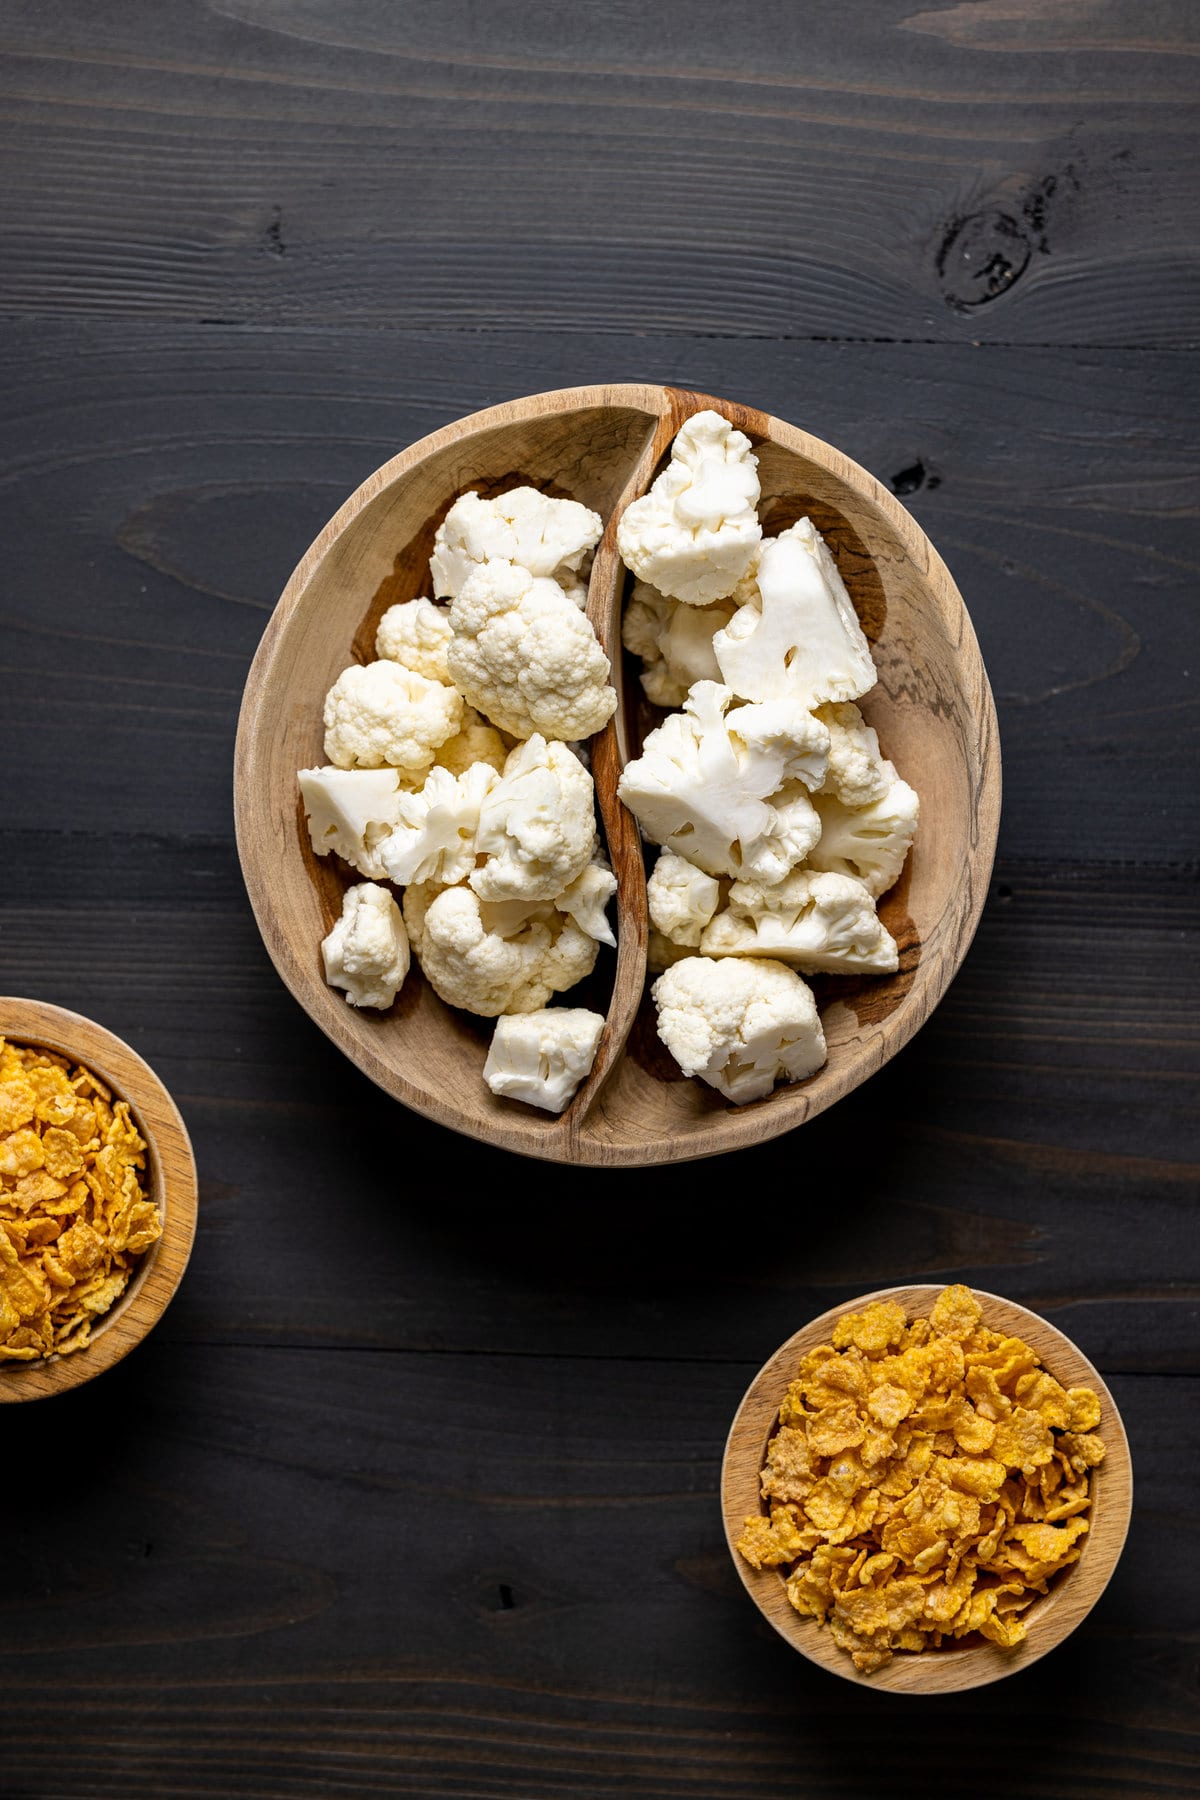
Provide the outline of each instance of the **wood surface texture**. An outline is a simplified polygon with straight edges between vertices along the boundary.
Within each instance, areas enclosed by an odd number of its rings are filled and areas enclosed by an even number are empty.
[[[176,1105],[153,1070],[126,1043],[92,1021],[69,1010],[40,1001],[0,996],[0,1036],[14,1043],[50,1051],[84,1066],[110,1089],[114,1100],[125,1100],[146,1146],[145,1191],[162,1216],[162,1235],[138,1261],[125,1292],[97,1322],[83,1351],[27,1363],[6,1363],[0,1373],[0,1405],[47,1398],[75,1388],[114,1366],[146,1337],[164,1314],[185,1272],[195,1236],[198,1197],[196,1164],[188,1135]]]
[[[721,1483],[726,1538],[738,1575],[763,1615],[792,1647],[821,1667],[857,1684],[895,1693],[926,1695],[971,1691],[1025,1670],[1055,1648],[1086,1619],[1111,1581],[1127,1537],[1134,1496],[1129,1442],[1115,1400],[1094,1366],[1068,1337],[1036,1314],[1004,1298],[976,1288],[985,1327],[1022,1340],[1037,1352],[1042,1365],[1064,1388],[1087,1387],[1100,1399],[1105,1460],[1090,1476],[1092,1504],[1087,1513],[1089,1526],[1078,1562],[1049,1583],[1049,1592],[1022,1615],[1027,1636],[1011,1651],[977,1638],[943,1644],[937,1651],[918,1655],[897,1653],[887,1665],[868,1676],[860,1674],[825,1626],[796,1612],[787,1597],[783,1569],[753,1569],[735,1549],[747,1518],[768,1512],[760,1487],[768,1443],[779,1427],[779,1408],[805,1354],[828,1342],[841,1315],[880,1301],[899,1303],[909,1320],[927,1317],[942,1288],[935,1284],[883,1288],[839,1304],[795,1332],[767,1361],[751,1383],[735,1415],[723,1456]]]
[[[638,1167],[737,1151],[804,1124],[878,1072],[926,1020],[961,964],[986,901],[998,829],[1001,777],[994,703],[969,618],[945,566],[910,514],[868,473],[835,448],[756,410],[686,390],[633,384],[552,391],[469,415],[404,450],[356,489],[302,557],[275,608],[246,681],[236,737],[234,795],[238,850],[250,898],[272,962],[310,1017],[373,1081],[426,1117],[506,1150],[561,1163]],[[715,404],[756,444],[762,516],[775,531],[811,514],[834,550],[871,642],[878,679],[863,708],[887,755],[922,783],[921,839],[878,909],[901,954],[894,976],[815,982],[829,1058],[816,1074],[743,1108],[684,1078],[660,1044],[646,982],[647,901],[641,837],[616,792],[625,761],[640,749],[640,683],[621,667],[621,618],[627,583],[614,543],[624,508],[645,491],[685,419]],[[594,741],[596,796],[608,858],[616,876],[616,957],[603,959],[578,997],[606,1016],[594,1067],[561,1119],[490,1094],[482,1077],[490,1027],[442,1003],[418,970],[408,977],[398,1004],[383,1014],[354,1009],[325,980],[318,947],[340,915],[353,871],[313,852],[297,789],[297,771],[323,761],[323,696],[352,657],[372,659],[380,618],[397,597],[413,598],[426,585],[435,530],[459,493],[491,489],[524,481],[595,508],[607,522],[588,588],[587,611],[618,683],[618,711]]]
[[[1197,853],[1196,16],[1177,0],[893,0],[758,6],[372,0],[10,0],[1,8],[0,541],[4,542],[0,989],[72,1007],[123,1036],[167,1082],[192,1133],[202,1182],[199,1229],[186,1280],[151,1338],[102,1380],[43,1404],[6,1407],[0,1456],[1,1800],[291,1800],[368,1795],[469,1800],[871,1800],[965,1791],[982,1800],[1191,1800],[1197,1791],[1198,1437]],[[233,741],[244,679],[284,579],[342,500],[390,456],[452,420],[515,395],[611,381],[661,383],[729,395],[838,446],[900,496],[946,561],[971,613],[997,700],[1006,781],[998,860],[975,944],[932,1020],[869,1084],[796,1133],[725,1159],[646,1170],[554,1169],[460,1137],[395,1106],[308,1021],[271,968],[245,896],[232,835]],[[755,1369],[804,1322],[871,1287],[957,1278],[1031,1307],[1069,1335],[1102,1373],[1128,1429],[1137,1495],[1128,1544],[1105,1596],[1064,1646],[1010,1681],[916,1703],[835,1680],[784,1645],[747,1598],[723,1540],[718,1475],[728,1427]]]

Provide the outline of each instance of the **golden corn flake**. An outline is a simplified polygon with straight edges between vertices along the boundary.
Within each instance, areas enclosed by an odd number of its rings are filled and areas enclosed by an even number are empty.
[[[0,1363],[28,1363],[52,1354],[70,1354],[87,1346],[93,1327],[127,1287],[138,1258],[162,1235],[162,1217],[145,1192],[146,1147],[124,1101],[113,1104],[111,1092],[89,1071],[52,1054],[0,1040]]]
[[[737,1549],[756,1568],[780,1568],[792,1606],[824,1624],[863,1674],[884,1667],[896,1652],[919,1654],[973,1634],[1009,1649],[1025,1638],[1024,1610],[1080,1555],[1093,1499],[1090,1473],[1103,1459],[1099,1398],[1088,1388],[1063,1389],[1026,1343],[984,1327],[982,1306],[968,1288],[957,1284],[939,1295],[927,1317],[908,1322],[896,1303],[876,1302],[837,1321],[828,1343],[806,1353],[780,1407],[780,1426],[769,1443],[760,1486],[770,1514],[747,1519]],[[65,1232],[42,1256],[61,1260]],[[3,1318],[3,1244],[0,1240],[0,1331]]]

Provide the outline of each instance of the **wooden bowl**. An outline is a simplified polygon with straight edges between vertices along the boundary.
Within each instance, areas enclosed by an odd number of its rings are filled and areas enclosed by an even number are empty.
[[[0,1403],[26,1401],[60,1393],[83,1384],[121,1360],[158,1322],[178,1287],[191,1253],[197,1217],[197,1175],[189,1136],[175,1104],[156,1074],[129,1045],[96,1023],[67,1009],[29,999],[0,997],[0,1034],[14,1043],[49,1050],[83,1064],[112,1090],[115,1099],[127,1100],[134,1121],[147,1146],[147,1193],[162,1211],[163,1235],[142,1257],[125,1292],[97,1322],[87,1347],[67,1356],[56,1355],[34,1362],[0,1364]]]
[[[974,634],[956,585],[914,519],[870,475],[837,450],[782,421],[729,402],[665,387],[628,385],[555,391],[472,414],[422,440],[380,468],[350,497],[300,561],[277,604],[247,679],[236,742],[235,807],[242,870],[265,943],[283,980],[316,1023],[374,1082],[423,1115],[509,1150],[563,1162],[630,1165],[675,1161],[732,1150],[796,1127],[856,1087],[907,1042],[942,996],[973,936],[987,892],[999,820],[1000,763],[994,705]],[[658,1041],[645,989],[647,921],[643,856],[636,824],[615,797],[618,776],[647,723],[637,682],[621,670],[620,619],[626,577],[614,544],[624,506],[645,490],[684,419],[712,405],[749,435],[758,453],[764,525],[771,534],[808,512],[831,544],[872,645],[880,680],[861,705],[887,753],[921,794],[921,825],[904,874],[879,908],[902,953],[899,973],[884,978],[815,979],[830,1056],[817,1075],[740,1109],[681,1073]],[[352,1009],[324,980],[319,949],[355,876],[311,851],[297,783],[297,769],[324,762],[322,708],[327,688],[353,659],[371,660],[377,621],[390,604],[426,593],[433,535],[452,500],[471,487],[495,494],[521,483],[577,499],[606,518],[590,583],[588,612],[618,681],[619,711],[592,745],[597,795],[611,861],[619,877],[617,950],[609,991],[589,991],[586,1003],[608,1011],[595,1068],[564,1115],[555,1118],[490,1094],[481,1077],[492,1025],[445,1007],[415,969],[387,1015]]]
[[[983,1640],[916,1654],[897,1652],[890,1663],[870,1675],[859,1674],[847,1653],[837,1647],[828,1628],[796,1612],[787,1598],[784,1579],[778,1569],[754,1570],[734,1547],[747,1518],[763,1511],[759,1484],[768,1442],[778,1427],[778,1411],[801,1355],[829,1339],[834,1324],[844,1314],[878,1300],[896,1300],[910,1317],[925,1315],[942,1290],[941,1284],[885,1288],[844,1303],[815,1319],[783,1344],[754,1378],[735,1415],[724,1453],[721,1488],[725,1530],[730,1552],[743,1584],[766,1619],[793,1648],[834,1674],[874,1688],[903,1693],[933,1694],[983,1686],[1030,1666],[1064,1640],[1096,1605],[1114,1572],[1126,1538],[1132,1507],[1132,1466],[1126,1433],[1113,1397],[1092,1364],[1069,1338],[1036,1314],[1004,1298],[973,1288],[983,1307],[985,1325],[1021,1338],[1039,1353],[1045,1368],[1064,1387],[1087,1386],[1097,1393],[1103,1410],[1097,1431],[1107,1447],[1103,1463],[1093,1471],[1093,1502],[1079,1560],[1061,1573],[1023,1615],[1028,1637],[1011,1650]]]

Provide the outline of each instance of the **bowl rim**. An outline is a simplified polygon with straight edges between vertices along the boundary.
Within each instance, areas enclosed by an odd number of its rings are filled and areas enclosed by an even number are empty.
[[[752,1379],[735,1413],[724,1449],[721,1473],[721,1505],[727,1547],[743,1586],[764,1618],[792,1648],[829,1673],[876,1690],[905,1694],[939,1694],[985,1686],[1029,1667],[1064,1641],[1086,1618],[1107,1588],[1121,1555],[1131,1520],[1133,1491],[1132,1461],[1123,1421],[1111,1391],[1089,1359],[1069,1337],[1043,1317],[1016,1302],[977,1287],[969,1289],[984,1306],[984,1324],[1010,1329],[1039,1351],[1044,1367],[1064,1386],[1092,1386],[1101,1400],[1105,1460],[1095,1472],[1091,1521],[1078,1562],[1068,1568],[1027,1612],[1028,1636],[1011,1650],[989,1643],[895,1655],[890,1663],[871,1674],[860,1673],[823,1624],[797,1613],[788,1600],[779,1569],[754,1570],[735,1548],[746,1518],[760,1510],[759,1481],[767,1440],[778,1424],[778,1410],[799,1353],[827,1340],[834,1324],[843,1315],[880,1300],[899,1300],[910,1317],[927,1309],[949,1283],[895,1285],[850,1298],[813,1319],[781,1344]]]
[[[55,1354],[32,1362],[0,1364],[0,1404],[25,1402],[69,1391],[110,1369],[144,1339],[161,1318],[179,1286],[194,1245],[198,1206],[198,1185],[195,1159],[187,1129],[172,1097],[158,1075],[130,1045],[93,1019],[51,1003],[15,996],[0,997],[0,1035],[17,1045],[51,1050],[91,1069],[113,1092],[115,1098],[125,1100],[145,1142],[153,1195],[163,1215],[163,1235],[143,1256],[125,1292],[97,1324],[87,1347],[66,1357]]]
[[[722,1154],[778,1136],[812,1119],[862,1084],[909,1042],[939,1004],[973,941],[986,902],[995,857],[1001,802],[1001,759],[994,699],[968,610],[948,569],[918,521],[871,473],[834,446],[771,414],[758,414],[772,443],[824,467],[884,514],[917,570],[953,641],[965,686],[975,698],[971,713],[980,766],[974,773],[975,836],[969,852],[966,903],[954,922],[953,940],[942,954],[920,956],[916,978],[889,1017],[866,1029],[856,1052],[837,1076],[778,1088],[762,1102],[712,1111],[702,1130],[658,1136],[633,1144],[614,1142],[567,1114],[557,1130],[540,1119],[533,1128],[515,1104],[478,1118],[462,1117],[450,1097],[416,1088],[368,1034],[363,1034],[317,974],[315,947],[293,944],[275,900],[275,861],[268,869],[254,842],[256,821],[261,821],[259,718],[285,631],[320,563],[365,508],[430,455],[513,422],[590,409],[617,408],[646,413],[648,430],[680,404],[693,401],[746,416],[746,406],[663,384],[617,383],[548,390],[506,401],[450,421],[385,461],[359,484],[322,528],[294,568],[268,620],[246,678],[237,726],[233,784],[236,839],[242,874],[262,940],[284,985],[320,1030],[376,1085],[423,1117],[483,1143],[541,1160],[612,1167],[649,1166]],[[296,827],[271,816],[265,836]]]

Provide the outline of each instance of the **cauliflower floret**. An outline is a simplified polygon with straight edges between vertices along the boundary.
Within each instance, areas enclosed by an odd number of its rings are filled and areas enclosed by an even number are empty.
[[[345,670],[330,689],[324,703],[325,753],[330,762],[340,768],[389,766],[400,770],[407,778],[421,780],[432,764],[436,750],[459,731],[463,710],[462,697],[453,689],[391,661],[381,660],[365,665],[354,664]]]
[[[470,876],[471,885],[486,902],[512,899],[551,900],[580,875],[591,858],[596,835],[591,776],[567,745],[535,735],[509,753],[501,779],[492,786],[482,805],[475,844],[477,854],[486,859]]]
[[[738,1105],[769,1095],[777,1080],[798,1081],[814,1073],[826,1061],[826,1045],[813,994],[801,978],[777,961],[762,959],[688,957],[675,964],[656,980],[651,992],[658,1012],[658,1034],[685,1074],[700,1077]]]
[[[436,596],[455,598],[475,568],[493,559],[511,561],[538,577],[567,578],[562,585],[579,589],[582,564],[603,533],[601,517],[576,501],[551,498],[528,486],[519,487],[493,499],[484,499],[475,491],[463,495],[452,505],[437,533],[430,567]],[[569,596],[580,605],[576,591]]]
[[[548,739],[569,740],[590,736],[608,721],[616,707],[616,694],[608,684],[610,669],[590,623],[552,579],[535,577],[511,562],[491,560],[474,569],[453,602],[449,613],[454,636],[447,658],[451,676],[467,700],[500,729],[525,740],[539,732]]]
[[[647,884],[648,911],[652,926],[674,945],[694,949],[700,945],[702,932],[712,919],[721,899],[718,881],[673,852],[665,850],[660,853]]]
[[[571,920],[551,910],[550,919],[536,918],[509,935],[502,935],[488,915],[489,910],[469,886],[451,886],[428,898],[426,889],[409,888],[406,893],[406,919],[409,897],[414,895],[413,916],[420,919],[415,937],[420,964],[431,986],[445,1002],[485,1017],[536,1011],[544,1006],[553,993],[568,990],[592,971],[599,946]]]
[[[811,868],[854,876],[863,882],[875,899],[891,889],[899,876],[914,837],[919,819],[919,800],[915,791],[900,777],[892,764],[886,761],[881,766],[888,783],[882,796],[865,807],[849,808],[833,795],[818,794],[814,799],[821,823],[821,837],[808,856]]]
[[[618,787],[619,796],[639,821],[647,836],[710,874],[754,875],[776,881],[805,857],[819,836],[819,820],[799,777],[823,769],[828,740],[826,728],[801,708],[743,707],[729,712],[730,690],[702,681],[694,686],[682,712],[671,715],[645,739],[641,757],[625,766]]]
[[[794,527],[761,546],[756,574],[757,598],[740,607],[728,626],[714,636],[713,648],[725,683],[740,697],[756,701],[790,699],[810,710],[822,702],[854,700],[874,684],[876,673],[868,644],[831,553],[809,518],[802,518]]]
[[[692,686],[699,680],[720,681],[720,671],[711,645],[714,633],[728,624],[736,608],[731,600],[719,601],[710,606],[690,606],[658,593],[648,583],[637,581],[623,615],[622,631],[624,647],[644,661],[641,682],[649,700],[665,709],[681,706]]]
[[[709,956],[755,956],[775,959],[804,972],[885,973],[898,969],[898,947],[876,912],[873,898],[863,882],[848,876],[796,869],[774,887],[742,881],[731,887],[727,909],[711,920],[699,942],[702,953]]]
[[[327,983],[345,990],[349,1005],[384,1010],[392,1005],[410,967],[409,941],[400,911],[388,889],[366,881],[345,891],[342,914],[321,945]]]
[[[440,747],[436,755],[435,763],[456,775],[462,775],[472,765],[482,762],[488,763],[498,774],[502,771],[510,748],[501,733],[486,721],[472,707],[464,706],[462,726],[457,734]]]
[[[670,461],[646,494],[628,505],[618,528],[618,552],[629,570],[664,594],[695,606],[728,597],[746,570],[762,534],[755,509],[760,495],[757,464],[748,438],[712,409],[695,414],[683,425],[673,443]]]
[[[588,936],[615,949],[616,939],[606,916],[606,906],[617,890],[617,880],[598,846],[594,848],[592,859],[581,872],[554,900],[555,909],[569,916]]]
[[[397,824],[379,847],[379,858],[389,879],[400,885],[433,881],[446,886],[466,879],[475,866],[477,837],[482,805],[499,778],[491,765],[479,762],[457,777],[444,768],[432,767],[421,791],[405,793],[399,798]]]
[[[849,702],[824,704],[816,709],[816,716],[826,724],[831,735],[827,771],[822,791],[834,795],[847,807],[864,806],[882,797],[888,787],[876,731],[867,725],[858,707]]]
[[[378,880],[385,874],[378,847],[399,819],[400,775],[393,769],[343,769],[328,767],[300,770],[298,776],[313,848],[319,857],[335,853],[369,879]]]
[[[445,656],[452,636],[447,611],[436,606],[426,597],[390,606],[382,617],[376,634],[376,657],[390,660],[443,685],[451,685]]]
[[[550,1008],[528,1013],[499,1017],[482,1075],[492,1092],[560,1115],[584,1079],[591,1071],[605,1022],[603,1015],[583,1008]]]

